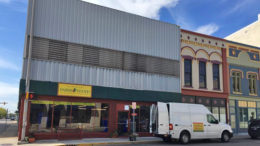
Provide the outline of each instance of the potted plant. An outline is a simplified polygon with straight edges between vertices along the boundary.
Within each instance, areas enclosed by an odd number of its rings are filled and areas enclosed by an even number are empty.
[[[111,133],[110,137],[113,138],[117,138],[118,136],[119,135],[117,130],[115,130],[115,131]]]
[[[33,134],[31,134],[28,138],[28,142],[31,143],[35,142],[36,139],[35,138]]]
[[[131,133],[129,136],[129,140],[132,141],[136,141],[136,137],[138,137],[138,134],[136,133]]]

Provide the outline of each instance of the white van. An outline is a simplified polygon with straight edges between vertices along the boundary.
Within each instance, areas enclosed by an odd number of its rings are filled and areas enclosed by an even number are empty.
[[[155,136],[162,137],[164,141],[169,141],[172,139],[178,139],[181,143],[186,144],[192,139],[214,139],[218,138],[224,142],[228,142],[233,135],[233,131],[229,125],[224,123],[220,123],[216,120],[212,114],[204,105],[196,104],[174,103],[167,103],[157,102],[157,106],[152,104],[150,114],[150,132],[154,134]]]

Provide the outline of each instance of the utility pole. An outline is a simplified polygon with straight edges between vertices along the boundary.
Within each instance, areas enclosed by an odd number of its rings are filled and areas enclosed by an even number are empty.
[[[30,21],[30,32],[29,49],[27,53],[28,53],[27,64],[26,81],[26,92],[25,90],[26,96],[24,100],[23,115],[22,127],[21,140],[24,141],[25,141],[25,137],[27,122],[28,103],[28,98],[30,86],[30,76],[31,66],[32,50],[33,33],[34,19],[35,2],[35,0],[32,0],[32,7]],[[26,31],[26,40],[28,36]],[[28,12],[29,14],[29,9]],[[27,46],[26,44],[25,47]],[[29,16],[28,14],[27,16]]]

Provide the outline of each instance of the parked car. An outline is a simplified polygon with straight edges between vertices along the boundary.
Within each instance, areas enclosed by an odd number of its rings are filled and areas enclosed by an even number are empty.
[[[186,144],[190,142],[190,140],[195,139],[220,139],[224,142],[228,142],[233,136],[233,132],[230,125],[223,123],[219,123],[219,121],[215,119],[211,112],[203,105],[197,104],[173,103],[166,103],[158,102],[157,105],[152,105],[150,113],[150,132],[156,136],[160,137],[165,141],[169,141],[173,139],[179,140],[182,144]]]
[[[259,137],[260,137],[260,119],[256,120],[251,120],[249,125],[248,132],[249,136],[253,139],[255,139]]]
[[[15,119],[16,121],[15,117],[11,117],[10,120],[14,121]]]

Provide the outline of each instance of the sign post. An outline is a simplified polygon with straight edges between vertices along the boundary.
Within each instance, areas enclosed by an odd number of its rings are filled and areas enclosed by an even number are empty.
[[[135,117],[137,114],[135,112],[136,106],[136,102],[132,102],[132,106],[133,112],[132,114],[133,120],[132,130],[133,128],[132,132],[133,131],[131,136],[130,137],[130,141],[136,141],[136,137],[135,130],[136,127],[135,122]]]

